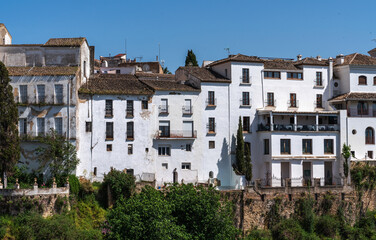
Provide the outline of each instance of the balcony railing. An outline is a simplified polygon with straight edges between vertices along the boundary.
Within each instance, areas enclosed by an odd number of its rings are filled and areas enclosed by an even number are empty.
[[[207,98],[206,101],[206,105],[209,107],[213,107],[217,105],[217,99],[215,98]]]
[[[323,87],[323,80],[321,79],[314,79],[314,87]]]
[[[207,123],[206,128],[207,126],[207,132],[210,133],[215,133],[216,131],[216,123],[213,124]]]
[[[267,101],[269,100],[265,101],[265,106],[268,107],[275,107],[277,102],[276,98],[275,100],[271,101]]]
[[[132,108],[128,108],[130,109],[126,109],[126,116],[127,118],[134,117],[134,109]]]
[[[193,107],[191,106],[183,106],[182,109],[182,113],[186,115],[192,115],[193,113]]]
[[[251,99],[252,98],[245,99],[241,98],[240,101],[240,105],[243,106],[251,107],[252,104],[250,103],[252,102]]]
[[[287,103],[288,107],[291,108],[298,108],[299,106],[299,100],[292,100],[294,101],[289,100]]]
[[[243,75],[241,77],[240,75],[241,84],[247,84],[251,85],[252,84],[252,80],[251,76]]]
[[[306,125],[299,124],[295,125],[293,124],[273,124],[273,130],[276,131],[339,131],[339,125],[335,124],[322,124],[317,126],[314,124],[304,124]],[[258,131],[271,131],[271,129],[270,124],[259,124],[258,127]]]
[[[184,138],[197,138],[197,130],[190,130],[192,131],[186,130],[170,130],[168,131],[157,131],[155,138],[158,139],[174,139],[179,138],[177,139]]]
[[[320,102],[314,101],[314,108],[324,108],[324,106],[325,102],[323,101]]]
[[[134,131],[130,131],[132,132],[126,132],[126,139],[129,140],[134,140]]]
[[[159,111],[159,114],[168,114],[169,112],[169,105],[159,105],[159,109],[158,107]]]

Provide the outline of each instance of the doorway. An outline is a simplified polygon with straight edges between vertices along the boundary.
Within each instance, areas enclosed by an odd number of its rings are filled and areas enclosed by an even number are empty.
[[[312,186],[311,177],[312,179],[312,166],[311,162],[303,162],[303,173],[304,185],[307,186]]]
[[[282,162],[281,165],[281,185],[284,186],[285,179],[290,178],[290,163],[288,162]]]
[[[333,177],[332,166],[332,162],[326,162],[324,163],[325,179],[325,185],[332,185],[333,183]]]

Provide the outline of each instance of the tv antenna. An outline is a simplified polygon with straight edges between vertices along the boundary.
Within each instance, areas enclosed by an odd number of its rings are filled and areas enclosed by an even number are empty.
[[[225,51],[227,51],[227,54],[230,55],[230,48],[224,48]]]

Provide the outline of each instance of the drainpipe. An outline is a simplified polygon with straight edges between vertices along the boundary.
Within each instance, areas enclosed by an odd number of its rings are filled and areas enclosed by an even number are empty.
[[[67,90],[67,138],[69,141],[70,137],[70,88],[71,82],[73,79],[73,77],[71,77],[69,81],[68,79]]]
[[[333,96],[333,60],[331,56],[329,59],[329,63],[328,80],[328,90],[329,88],[328,95],[328,99],[331,99]]]
[[[232,168],[232,164],[231,145],[231,122],[230,124],[231,118],[230,119],[231,112],[230,89],[230,83],[228,86],[228,102],[227,100],[228,106],[228,133],[229,149],[228,148],[229,154],[229,165],[230,173],[231,179],[230,177],[229,185],[231,185],[233,174]]]
[[[91,120],[91,124],[90,141],[90,160],[91,168],[90,172],[94,171],[93,170],[93,95],[90,95],[90,105],[91,109],[90,111],[91,117],[90,115]],[[91,182],[93,181],[93,174],[90,174]]]

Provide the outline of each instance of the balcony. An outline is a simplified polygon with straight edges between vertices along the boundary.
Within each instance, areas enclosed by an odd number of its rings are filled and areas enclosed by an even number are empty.
[[[314,108],[325,108],[323,107],[325,104],[325,102],[323,101],[320,102],[319,100],[319,102],[315,101],[314,104]]]
[[[238,101],[240,101],[240,106],[243,107],[250,107],[252,106],[251,101],[252,103],[251,98],[242,99],[242,98]]]
[[[182,113],[185,115],[192,115],[193,113],[193,107],[191,106],[183,106],[182,109]]]
[[[133,118],[134,116],[134,109],[132,108],[128,108],[130,109],[126,109],[126,117],[129,118]]]
[[[276,99],[274,100],[269,100],[265,101],[265,106],[268,107],[276,107],[277,100]]]
[[[206,101],[206,106],[209,107],[216,107],[217,103],[217,99],[215,98],[207,98]]]
[[[323,82],[323,80],[321,79],[315,79],[313,80],[314,82],[314,87],[319,88],[323,88],[324,87]]]
[[[240,76],[240,80],[241,80],[240,84],[243,85],[250,85],[252,84],[252,80],[251,76],[247,75],[249,76],[245,75],[241,75],[243,76]]]
[[[169,105],[159,105],[158,110],[159,108],[159,114],[169,114]]]
[[[188,131],[182,130],[176,130],[162,131],[160,130],[156,132],[155,139],[193,139],[197,138],[197,130]]]
[[[298,108],[299,106],[299,100],[294,100],[292,101],[290,100],[287,102],[288,108]]]
[[[271,130],[271,128],[270,124],[259,124],[258,127],[258,131],[299,131],[297,132],[304,131],[313,131],[311,132],[320,131],[339,131],[339,125],[335,124],[325,124],[317,125],[317,126],[313,124],[304,125],[300,124],[294,125],[296,124],[273,124],[273,130]]]
[[[216,132],[216,123],[207,123],[206,128],[207,126],[207,133],[210,134],[215,134]]]

